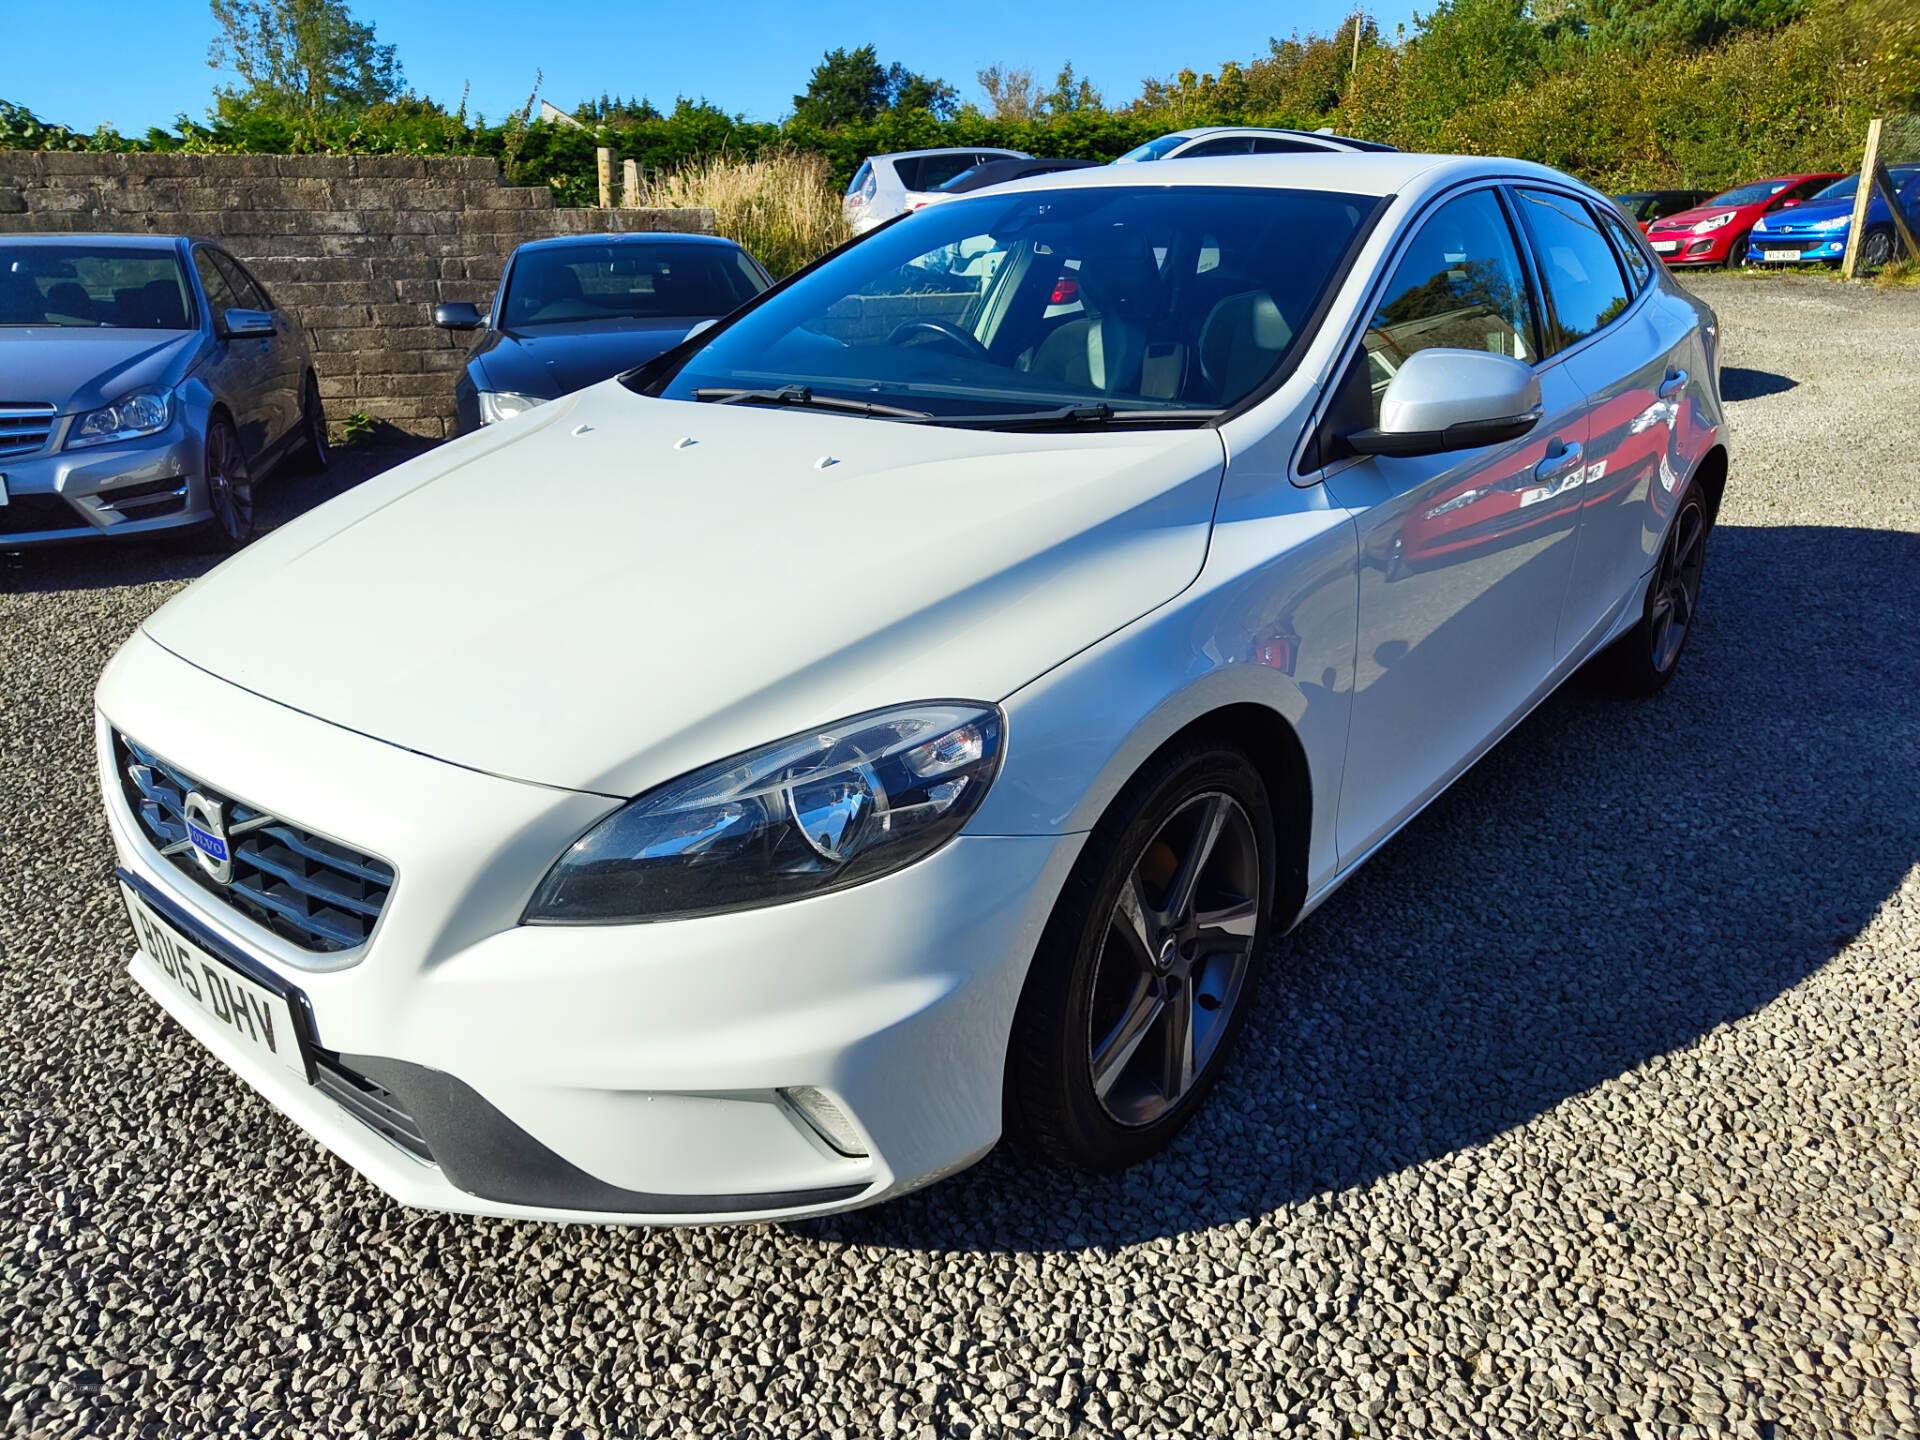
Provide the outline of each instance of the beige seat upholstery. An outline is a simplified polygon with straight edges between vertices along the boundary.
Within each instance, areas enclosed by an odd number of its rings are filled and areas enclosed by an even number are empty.
[[[1200,370],[1221,403],[1230,404],[1242,397],[1272,369],[1294,334],[1268,290],[1254,289],[1227,296],[1214,305],[1200,331],[1197,345]]]

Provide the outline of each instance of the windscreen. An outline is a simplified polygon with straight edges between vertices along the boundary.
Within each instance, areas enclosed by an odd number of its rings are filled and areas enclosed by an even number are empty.
[[[715,316],[727,313],[765,288],[765,283],[744,253],[730,246],[665,242],[571,245],[526,250],[514,259],[502,310],[504,328],[510,331],[604,320]]]
[[[1759,203],[1769,199],[1793,183],[1788,180],[1772,180],[1739,186],[1714,196],[1707,204],[1729,206],[1741,206]]]
[[[1176,134],[1170,134],[1142,144],[1118,157],[1115,163],[1129,163],[1156,160],[1162,158],[1171,151],[1188,142],[1193,137]]]
[[[713,398],[724,390],[802,386],[819,395],[919,412],[930,417],[1015,416],[1098,402],[1115,409],[1211,414],[1261,386],[1304,342],[1319,300],[1378,199],[1313,191],[1216,187],[1093,187],[996,196],[992,191],[921,211],[838,254],[720,332],[654,392],[673,399]]]
[[[104,327],[155,330],[189,330],[196,322],[192,296],[177,256],[171,248],[139,249],[76,243],[0,247],[0,326]]]

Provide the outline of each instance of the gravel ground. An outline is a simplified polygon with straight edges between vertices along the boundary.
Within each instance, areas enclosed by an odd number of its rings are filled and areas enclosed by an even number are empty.
[[[1282,947],[1237,1059],[1200,1123],[1160,1162],[1106,1182],[1064,1178],[1003,1155],[908,1200],[830,1222],[670,1233],[515,1225],[408,1213],[329,1158],[160,1018],[121,971],[127,944],[90,770],[88,692],[107,653],[200,563],[101,550],[0,561],[0,1424],[12,1435],[1358,1435],[1920,1435],[1920,1130],[1914,1121],[1920,942],[1920,294],[1732,278],[1699,282],[1724,319],[1739,457],[1709,565],[1705,614],[1679,681],[1655,703],[1620,703],[1576,686],[1551,702]]]

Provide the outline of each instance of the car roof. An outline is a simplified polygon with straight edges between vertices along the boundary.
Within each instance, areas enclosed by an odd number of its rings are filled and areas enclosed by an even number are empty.
[[[106,248],[150,249],[156,246],[176,246],[190,242],[193,237],[153,234],[64,232],[55,233],[17,232],[0,235],[0,245],[40,245],[50,243],[68,243],[85,244]]]
[[[903,158],[957,154],[989,153],[1010,158],[1031,158],[1026,153],[999,146],[980,145],[941,147],[875,154],[868,157],[868,161],[891,161]]]
[[[1450,180],[1497,177],[1571,184],[1592,194],[1591,187],[1549,167],[1513,159],[1393,151],[1379,152],[1323,152],[1182,159],[1178,165],[1113,165],[1049,173],[994,187],[996,198],[1016,192],[1104,187],[1251,188],[1299,189],[1381,196],[1399,193],[1418,180],[1424,188]]]
[[[548,237],[525,242],[516,247],[516,252],[611,244],[689,243],[726,248],[739,248],[735,240],[707,233],[671,232],[628,232],[583,234]]]

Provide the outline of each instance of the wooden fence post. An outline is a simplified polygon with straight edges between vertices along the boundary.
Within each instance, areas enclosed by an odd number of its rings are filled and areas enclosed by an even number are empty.
[[[598,147],[597,153],[598,203],[601,208],[611,208],[613,203],[612,196],[612,150],[607,147]]]
[[[1878,165],[1883,122],[1880,118],[1873,118],[1869,124],[1864,157],[1855,194],[1851,223],[1841,269],[1842,277],[1849,280],[1855,279],[1867,211]]]
[[[640,204],[640,183],[639,168],[636,160],[630,158],[623,161],[623,184],[622,205],[626,208],[637,208]]]

